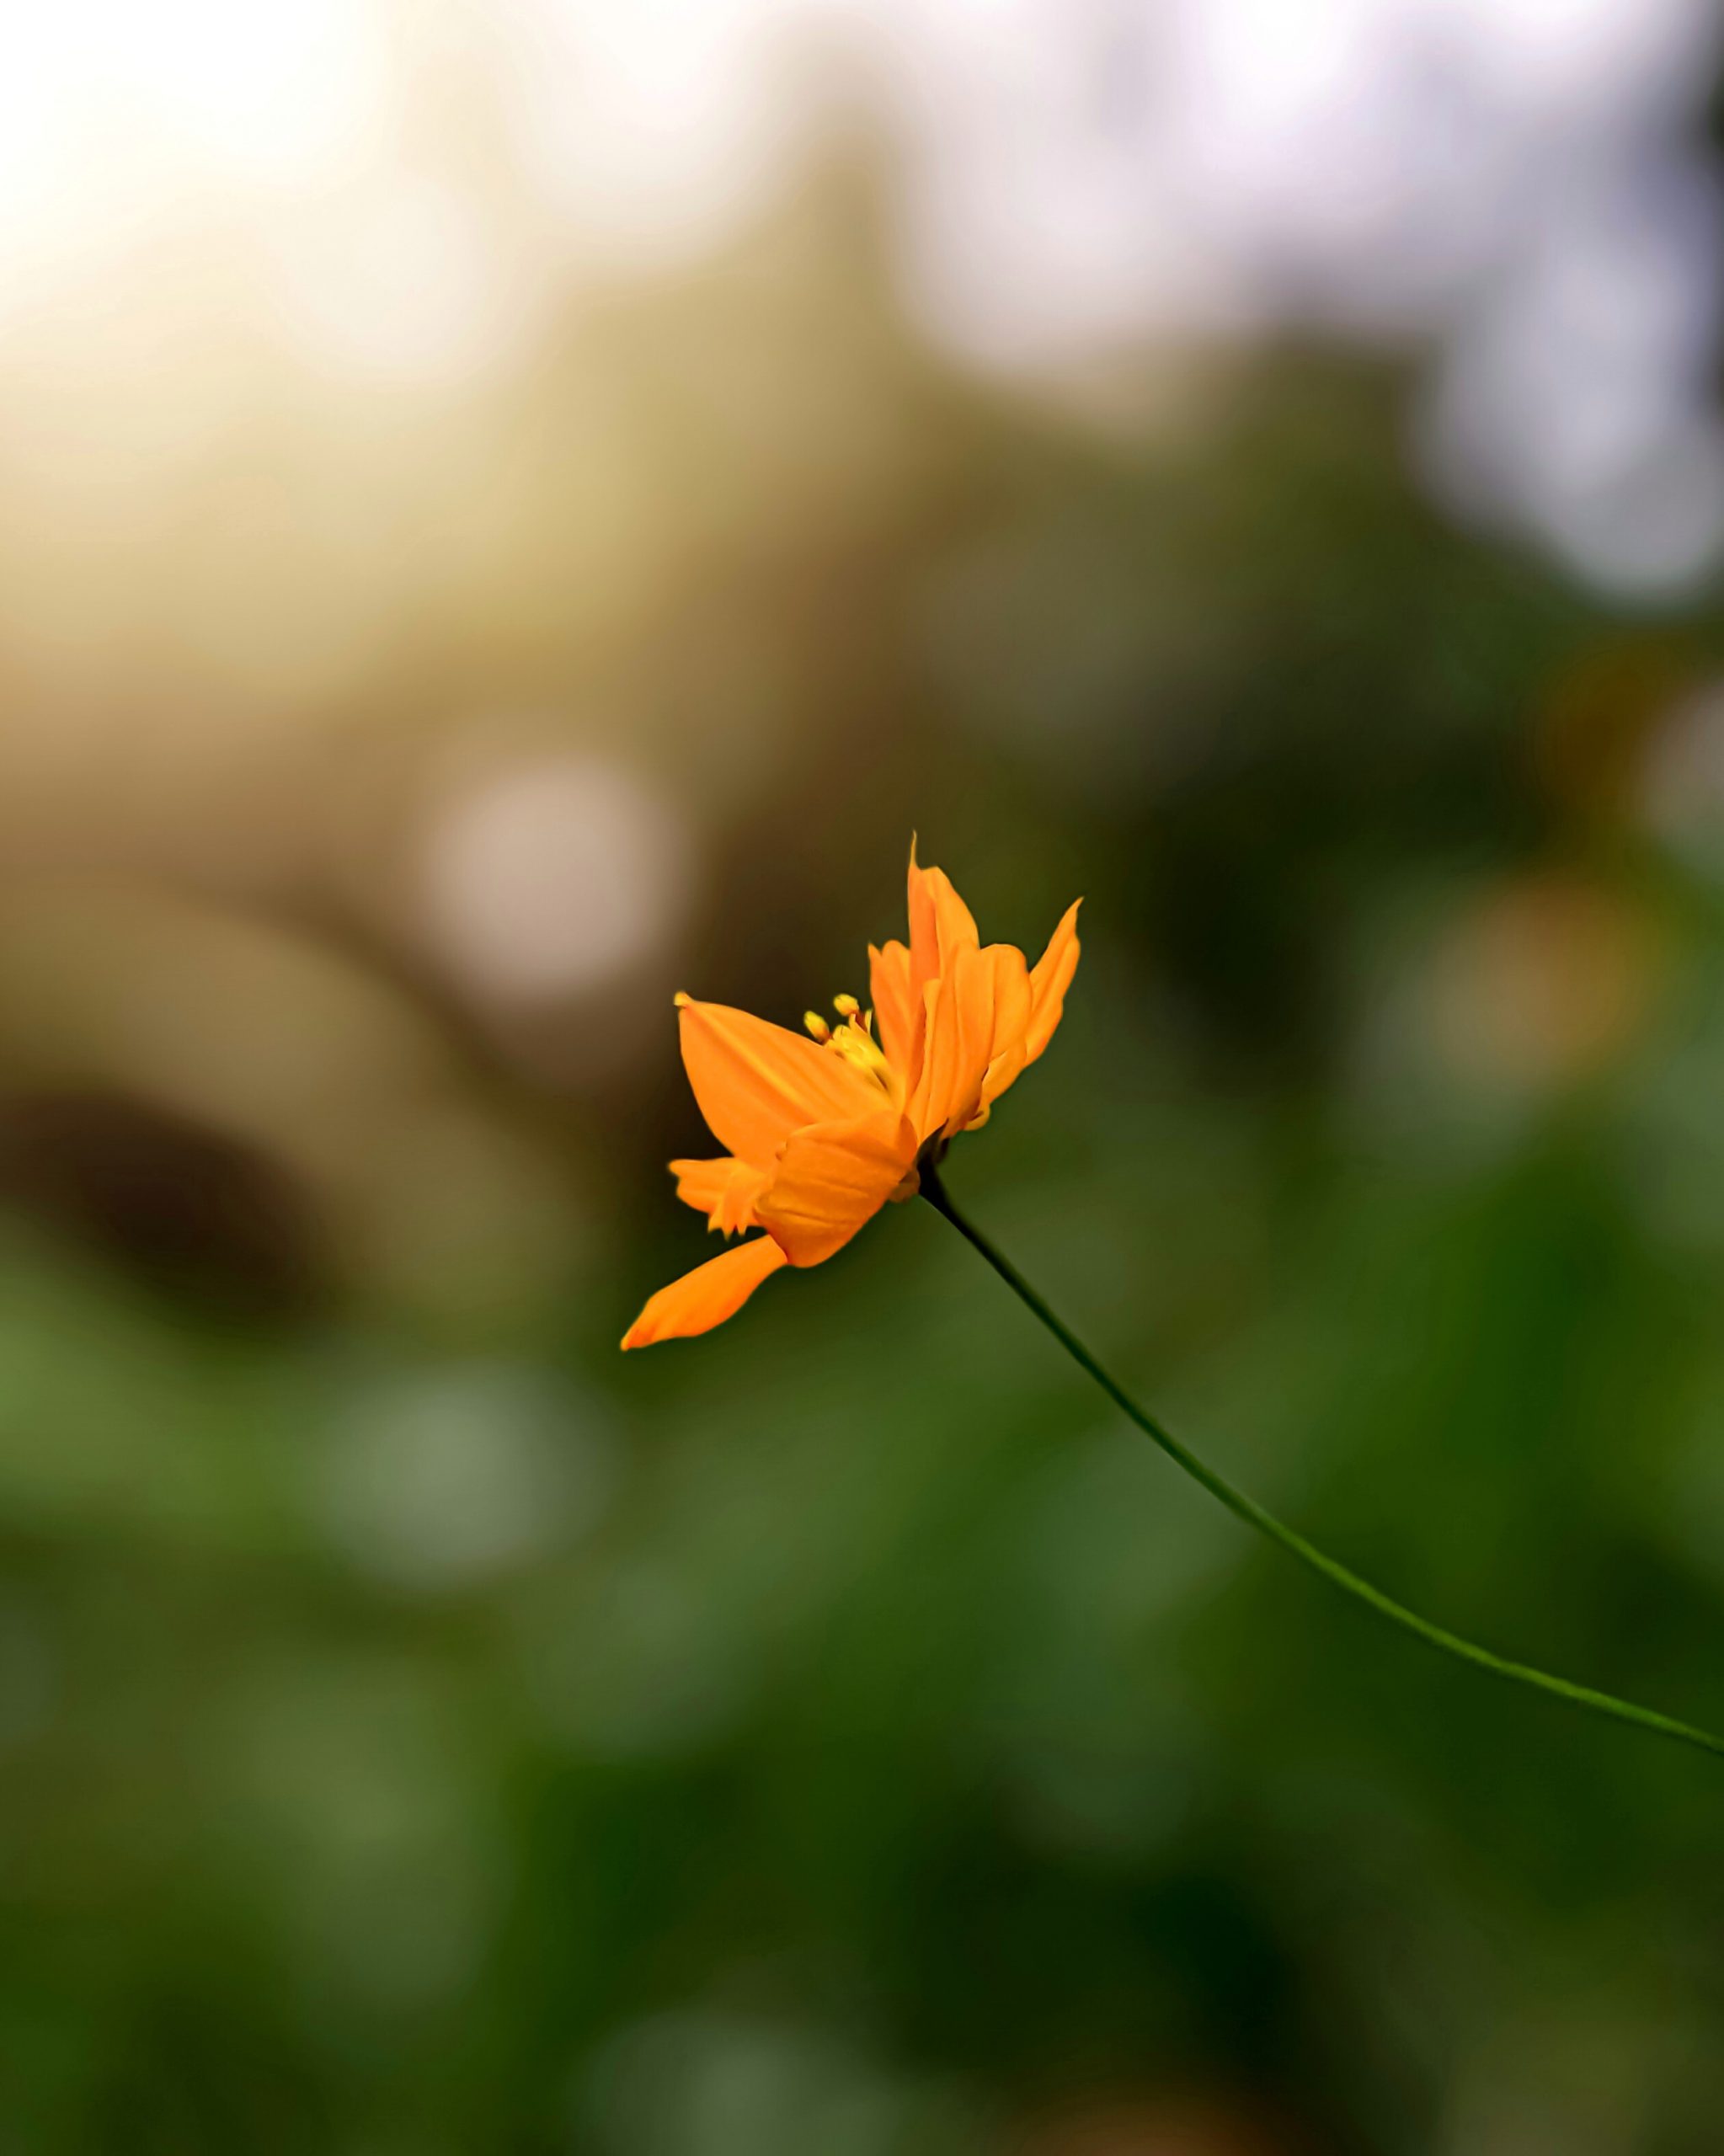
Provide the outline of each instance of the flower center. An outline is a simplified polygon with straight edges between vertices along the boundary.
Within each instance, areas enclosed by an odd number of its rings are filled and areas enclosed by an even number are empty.
[[[835,997],[833,1006],[841,1022],[835,1027],[814,1010],[804,1013],[804,1024],[810,1035],[889,1091],[892,1076],[886,1056],[872,1034],[873,1011],[863,1011],[856,996],[846,994]]]

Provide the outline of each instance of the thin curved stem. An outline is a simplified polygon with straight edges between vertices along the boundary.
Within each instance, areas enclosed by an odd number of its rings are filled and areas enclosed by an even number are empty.
[[[972,1246],[1133,1423],[1235,1515],[1269,1538],[1336,1587],[1394,1625],[1443,1652],[1505,1680],[1519,1684],[1581,1708],[1723,1756],[1724,1739],[1644,1707],[1497,1655],[1409,1610],[1320,1550],[1207,1465],[1129,1396],[1016,1268],[956,1208],[935,1171],[924,1166],[921,1179],[921,1193]]]

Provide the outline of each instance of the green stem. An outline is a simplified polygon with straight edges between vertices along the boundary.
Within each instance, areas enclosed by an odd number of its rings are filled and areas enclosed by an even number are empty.
[[[1014,1267],[955,1207],[936,1172],[924,1166],[921,1179],[921,1193],[972,1246],[1133,1423],[1230,1511],[1295,1556],[1333,1585],[1394,1625],[1444,1652],[1502,1679],[1517,1683],[1589,1710],[1724,1756],[1724,1739],[1646,1708],[1500,1657],[1410,1611],[1309,1542],[1209,1467],[1131,1398]]]

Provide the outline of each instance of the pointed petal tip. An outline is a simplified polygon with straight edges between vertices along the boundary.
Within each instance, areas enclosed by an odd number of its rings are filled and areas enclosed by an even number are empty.
[[[695,1337],[709,1331],[734,1314],[764,1280],[787,1263],[785,1254],[769,1234],[733,1246],[653,1294],[620,1342],[624,1352],[671,1339]]]

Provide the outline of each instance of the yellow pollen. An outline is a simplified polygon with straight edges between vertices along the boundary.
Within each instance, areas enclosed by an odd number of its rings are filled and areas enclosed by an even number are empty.
[[[857,997],[848,994],[841,994],[833,999],[833,1007],[841,1017],[847,1020],[854,1020],[861,1008]]]
[[[673,1001],[675,1008],[681,1009],[686,1006],[691,1000],[686,992],[679,991],[674,995]]]
[[[818,1043],[825,1043],[831,1039],[832,1029],[825,1020],[816,1011],[810,1010],[804,1013],[803,1022],[808,1032]]]

